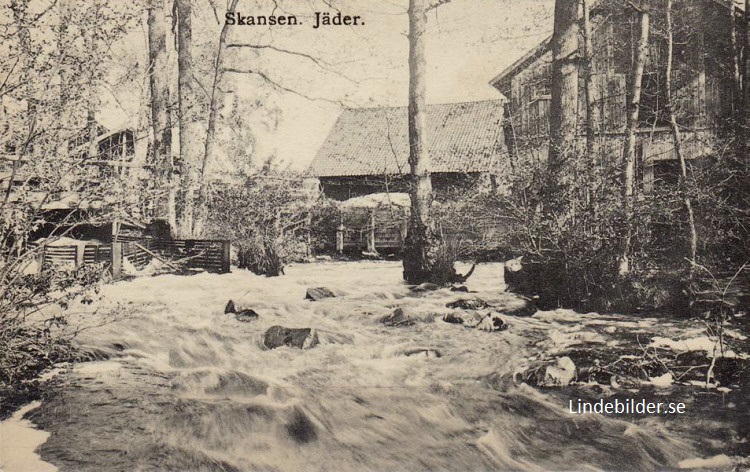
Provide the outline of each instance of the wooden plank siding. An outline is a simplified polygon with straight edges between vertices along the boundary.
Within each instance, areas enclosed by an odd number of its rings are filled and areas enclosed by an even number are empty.
[[[727,5],[707,0],[678,0],[674,3],[675,31],[674,69],[673,74],[674,110],[684,135],[686,158],[693,159],[718,151],[717,139],[726,133],[734,104],[727,20]],[[593,75],[594,123],[599,149],[603,151],[605,161],[618,162],[621,154],[626,120],[627,93],[633,46],[637,31],[635,10],[626,2],[601,2],[592,9]],[[504,127],[508,140],[512,162],[520,162],[526,159],[546,159],[549,134],[549,96],[544,94],[549,88],[552,57],[548,38],[523,59],[494,79],[491,84],[509,98]],[[650,4],[652,21],[647,64],[645,69],[638,138],[638,147],[642,163],[675,158],[665,107],[665,59],[666,49],[664,7],[658,0],[645,0]],[[579,67],[578,133],[581,141],[575,145],[583,152],[586,120],[584,67]],[[738,36],[742,37],[745,25],[738,16]]]

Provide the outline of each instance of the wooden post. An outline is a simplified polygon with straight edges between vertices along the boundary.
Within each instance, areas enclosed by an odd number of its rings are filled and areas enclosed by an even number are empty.
[[[375,212],[373,209],[370,213],[370,222],[368,234],[367,245],[367,251],[372,253],[376,253],[375,240]]]
[[[305,219],[305,224],[306,226],[305,231],[306,253],[306,257],[312,257],[312,239],[311,235],[312,227],[312,213],[308,212]]]
[[[84,259],[85,245],[80,245],[80,244],[75,246],[76,250],[75,264],[75,268],[78,269],[84,264]]]
[[[41,247],[37,255],[37,273],[41,273],[43,269],[45,256],[46,247],[44,246],[42,247]]]
[[[345,228],[342,222],[337,229],[336,234],[336,251],[339,253],[343,253],[344,245],[344,232]]]
[[[230,257],[231,241],[222,241],[222,252],[221,269],[222,273],[230,273]]]
[[[111,232],[112,242],[117,242],[119,238],[120,228],[120,224],[119,220],[113,220],[111,228]]]
[[[117,242],[112,242],[111,258],[111,265],[112,275],[115,280],[121,277],[122,273],[123,243]]]

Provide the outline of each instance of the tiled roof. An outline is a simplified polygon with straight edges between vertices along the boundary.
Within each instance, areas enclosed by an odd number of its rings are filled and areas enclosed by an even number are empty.
[[[408,154],[407,107],[384,108],[348,109],[344,110],[310,166],[309,173],[317,177],[409,174]],[[459,173],[492,171],[496,168],[499,156],[506,153],[502,125],[504,105],[502,100],[431,105],[427,107],[426,141],[431,160],[431,172]]]

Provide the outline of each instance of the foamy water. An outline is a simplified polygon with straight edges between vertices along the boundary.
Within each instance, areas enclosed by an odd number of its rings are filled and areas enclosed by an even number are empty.
[[[548,350],[580,341],[579,327],[569,323],[571,318],[593,325],[604,322],[634,329],[656,320],[605,320],[597,315],[578,316],[563,310],[543,313],[531,318],[508,318],[509,330],[491,334],[440,321],[447,303],[468,295],[442,290],[415,295],[401,280],[400,263],[364,262],[288,266],[286,277],[264,279],[243,271],[220,275],[146,277],[103,287],[98,301],[78,315],[89,324],[115,310],[118,321],[85,331],[77,338],[84,348],[108,360],[80,364],[68,374],[39,415],[40,425],[54,433],[41,449],[42,457],[65,470],[432,470],[650,469],[672,467],[698,456],[692,444],[659,423],[640,425],[596,415],[570,416],[563,401],[513,381],[513,373],[526,367],[542,345]],[[263,350],[260,337],[272,325],[317,329],[321,344],[310,350],[287,348]],[[503,291],[501,264],[481,264],[467,284],[480,297],[502,307],[518,302]],[[228,299],[258,312],[261,318],[248,324],[222,313]],[[398,307],[419,321],[410,327],[386,327],[376,321]],[[338,297],[314,302],[304,300],[306,287],[328,286]],[[419,348],[437,350],[441,357],[404,354]]]
[[[0,471],[7,472],[57,472],[57,468],[41,459],[34,451],[47,440],[49,433],[37,429],[30,421],[23,419],[23,415],[40,406],[40,402],[34,402],[17,411],[12,417],[0,423]]]

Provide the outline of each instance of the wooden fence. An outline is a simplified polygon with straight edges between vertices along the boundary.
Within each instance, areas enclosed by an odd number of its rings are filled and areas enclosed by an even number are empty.
[[[95,244],[59,246],[45,246],[39,256],[40,267],[54,268],[58,270],[69,270],[78,268],[85,264],[90,264],[102,262],[109,264],[114,277],[119,277],[122,273],[124,259],[138,270],[142,270],[154,257],[183,262],[187,267],[204,269],[209,272],[222,273],[230,273],[230,242],[225,240],[159,240],[144,238],[109,244]]]
[[[121,242],[122,257],[127,259],[137,270],[142,270],[152,260],[153,256],[149,251],[153,245],[150,239],[143,239],[139,240],[132,240]]]
[[[210,240],[179,239],[175,240],[153,240],[153,251],[158,254],[171,259],[184,259],[188,268],[202,268],[209,272],[226,273],[230,272],[230,242],[225,240]]]
[[[42,267],[53,267],[59,269],[74,269],[86,264],[90,264],[103,262],[106,263],[111,262],[111,246],[100,244],[88,244],[84,245],[48,246],[44,247],[39,256]]]

